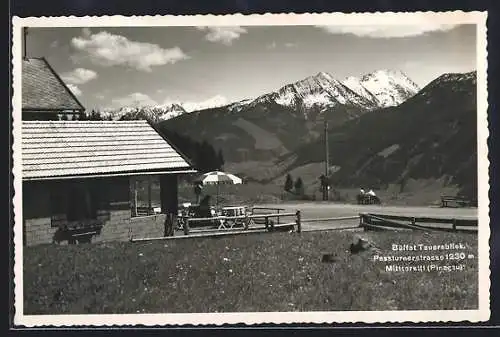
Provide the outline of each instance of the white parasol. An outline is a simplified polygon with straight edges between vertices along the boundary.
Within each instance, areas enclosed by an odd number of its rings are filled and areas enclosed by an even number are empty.
[[[218,202],[219,188],[220,184],[232,184],[230,185],[238,184],[242,184],[242,179],[232,174],[224,172],[218,171],[213,171],[201,175],[201,176],[196,180],[204,185],[217,185],[217,192],[216,203],[218,206]]]

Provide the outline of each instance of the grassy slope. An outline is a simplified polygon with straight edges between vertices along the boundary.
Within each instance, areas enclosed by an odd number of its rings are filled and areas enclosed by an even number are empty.
[[[466,260],[466,272],[430,273],[401,273],[385,272],[383,263],[372,261],[370,252],[352,255],[345,250],[358,234],[373,241],[385,254],[389,254],[393,243],[438,243],[459,242],[467,245],[466,253],[477,254],[477,236],[469,234],[378,233],[320,232],[296,234],[282,233],[219,238],[140,243],[111,243],[71,246],[47,246],[26,247],[24,253],[24,314],[177,312],[356,310],[435,309],[472,309],[477,307],[477,260]],[[338,261],[333,264],[321,263],[323,253],[333,253]]]

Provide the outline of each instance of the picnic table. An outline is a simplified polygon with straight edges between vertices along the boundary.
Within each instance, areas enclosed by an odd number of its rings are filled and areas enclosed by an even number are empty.
[[[246,229],[254,225],[254,219],[245,217],[252,214],[252,212],[248,206],[227,206],[216,208],[212,206],[208,207],[203,207],[199,205],[186,204],[179,207],[177,222],[177,229],[181,231],[189,220],[189,227],[210,227],[218,229],[231,229],[237,227],[241,227]]]
[[[225,207],[222,207],[220,212],[222,216],[230,217],[234,217],[243,216],[247,215],[248,211],[246,206],[229,206]],[[241,218],[242,219],[225,219],[220,221],[218,228],[221,229],[237,227],[241,226],[244,227],[245,225],[245,219]]]

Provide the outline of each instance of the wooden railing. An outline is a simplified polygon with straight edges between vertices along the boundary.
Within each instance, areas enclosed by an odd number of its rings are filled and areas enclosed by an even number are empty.
[[[454,204],[460,207],[466,207],[477,206],[477,200],[472,200],[464,197],[454,196],[441,196],[441,207],[448,207],[451,205],[449,204]]]
[[[254,230],[260,230],[264,229],[268,231],[287,230],[293,230],[301,233],[301,214],[299,210],[293,213],[277,213],[255,214],[250,214],[239,216],[222,216],[199,218],[190,218],[188,217],[183,219],[183,230],[185,235],[196,233],[200,233],[217,231]],[[212,225],[201,229],[191,229],[198,222],[207,223],[208,221]],[[282,223],[277,221],[281,218],[293,218],[291,222]]]
[[[255,211],[270,211],[271,213],[273,212],[276,214],[280,214],[280,212],[284,212],[287,211],[283,208],[264,207],[260,207],[254,206],[256,207],[252,207],[251,210],[252,215],[257,215],[259,214]],[[278,215],[277,219],[277,223],[280,224],[280,218]],[[254,221],[259,224],[259,219],[257,219],[255,220]],[[262,222],[260,222],[260,223],[264,223]]]
[[[465,232],[472,232],[477,231],[478,223],[478,219],[435,218],[437,217],[414,217],[393,215],[366,213],[361,213],[359,216],[360,222],[359,226],[362,227],[366,230],[422,230],[427,231],[431,230],[440,231]],[[429,224],[433,224],[437,226],[429,226]]]
[[[311,223],[318,222],[328,222],[335,221],[350,220],[354,220],[359,218],[359,216],[346,216],[342,217],[338,217],[320,218],[312,218],[304,219],[303,222]]]

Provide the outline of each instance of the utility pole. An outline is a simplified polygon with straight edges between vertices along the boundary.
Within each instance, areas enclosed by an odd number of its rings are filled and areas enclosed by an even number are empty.
[[[329,155],[328,134],[328,123],[326,119],[325,118],[324,127],[325,147],[325,177],[328,182],[329,172]],[[326,184],[323,189],[323,199],[324,201],[328,201],[329,197],[328,189],[328,185]]]
[[[27,40],[28,29],[27,27],[23,27],[23,32],[22,36],[23,40],[23,59],[26,59],[27,57]]]

